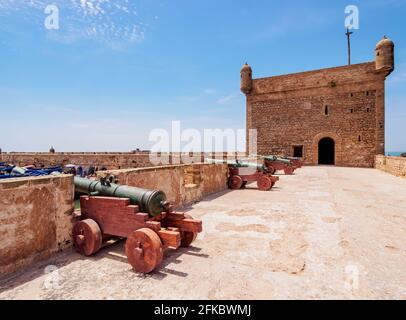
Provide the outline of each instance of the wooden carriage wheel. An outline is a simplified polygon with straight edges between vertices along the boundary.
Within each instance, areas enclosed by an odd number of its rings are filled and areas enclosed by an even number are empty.
[[[228,183],[230,189],[235,189],[233,190],[239,189],[241,188],[243,183],[243,179],[238,175],[234,175],[230,177]]]
[[[262,191],[267,191],[271,189],[272,187],[272,181],[268,176],[264,175],[263,175],[259,177],[258,176],[257,183],[258,189]]]
[[[294,168],[290,166],[286,166],[284,169],[284,171],[285,175],[289,175],[293,174],[294,170]]]
[[[131,264],[135,271],[142,273],[148,273],[154,270],[162,261],[163,257],[163,253],[162,244],[160,239],[156,232],[150,229],[146,228],[141,228],[131,233],[129,237],[127,238],[125,246],[125,250],[129,263]]]
[[[190,246],[192,242],[196,239],[198,233],[194,232],[186,231],[181,231],[181,245],[182,247],[186,247]],[[193,219],[193,217],[188,214],[185,213],[184,215],[186,219]]]
[[[72,231],[74,246],[76,251],[86,256],[89,256],[95,253],[101,248],[102,242],[102,233],[98,224],[94,220],[90,219],[86,219],[75,223]]]

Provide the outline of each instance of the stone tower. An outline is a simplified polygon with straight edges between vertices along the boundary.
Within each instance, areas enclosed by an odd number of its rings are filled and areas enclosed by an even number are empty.
[[[375,155],[384,154],[385,150],[385,82],[388,76],[394,69],[394,43],[385,36],[375,47],[374,60],[362,63],[263,78],[253,79],[251,67],[246,63],[241,70],[241,90],[246,96],[247,153],[254,149],[258,155],[274,154],[301,157],[306,164],[313,165],[321,164],[360,167],[373,167],[375,163]],[[248,139],[249,132],[256,132],[255,142]],[[251,148],[254,142],[257,148]]]
[[[249,94],[251,92],[252,86],[252,70],[250,66],[246,63],[245,63],[240,72],[241,76],[241,82],[240,87],[241,91],[245,94]]]
[[[389,73],[388,74],[394,70],[394,44],[390,39],[385,36],[384,36],[382,40],[377,43],[375,50],[375,59],[376,69],[379,70],[386,71]]]

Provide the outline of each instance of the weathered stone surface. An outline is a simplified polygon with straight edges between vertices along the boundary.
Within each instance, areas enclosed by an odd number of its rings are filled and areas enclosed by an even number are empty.
[[[150,189],[158,189],[165,192],[169,201],[171,201],[177,208],[201,200],[203,196],[223,190],[227,188],[227,164],[194,164],[192,165],[182,165],[162,166],[146,168],[111,170],[104,172],[99,172],[98,175],[102,176],[107,174],[111,174],[117,177],[120,184],[145,188]]]
[[[406,158],[402,157],[392,157],[380,155],[377,155],[376,158],[375,167],[380,170],[387,172],[396,176],[402,177],[406,177]]]
[[[149,159],[149,154],[145,153],[136,154],[134,153],[51,153],[2,153],[0,156],[0,161],[22,166],[35,164],[36,165],[41,165],[48,166],[74,164],[84,166],[97,166],[101,167],[104,166],[110,169],[142,167],[151,166]]]
[[[62,175],[54,177],[22,178],[0,181],[0,276],[16,271],[33,262],[50,256],[50,254],[69,246],[71,237],[73,205],[73,183],[72,176]]]
[[[63,175],[52,177],[22,178],[0,181],[0,276],[14,272],[34,262],[48,257],[54,252],[71,246],[72,242],[71,235],[74,219],[73,212],[73,200],[74,194],[73,175]],[[227,173],[227,164],[193,164],[145,168],[113,170],[107,172],[117,176],[121,184],[146,188],[163,190],[169,199],[177,208],[200,200],[206,195],[226,189]],[[106,172],[99,172],[100,176]]]
[[[61,166],[71,164],[85,166],[105,167],[110,170],[115,169],[139,168],[156,166],[158,165],[150,161],[150,153],[137,153],[123,152],[111,153],[107,152],[81,153],[76,152],[58,153],[18,152],[4,153],[0,153],[0,162],[10,163],[21,166],[30,165],[34,164],[38,166],[42,165],[47,166]],[[193,161],[198,163],[209,157],[215,157],[218,159],[227,158],[227,156],[234,158],[237,156],[245,156],[245,152],[237,153],[209,153],[198,153]],[[178,153],[171,153],[169,154],[162,154],[159,158],[163,160],[167,159],[168,163],[161,163],[160,166],[172,164],[174,165],[183,164],[190,164],[182,160],[182,155]]]
[[[45,264],[34,266],[21,275],[0,282],[0,299],[207,299],[406,299],[405,285],[406,281],[405,264],[406,240],[406,181],[374,169],[306,166],[289,176],[282,176],[276,187],[268,192],[258,191],[255,182],[244,189],[212,195],[192,207],[188,214],[203,221],[203,231],[189,248],[165,251],[165,261],[151,274],[141,275],[131,270],[125,255],[124,241],[101,249],[95,256],[85,258],[71,251],[59,254]],[[48,286],[50,275],[43,271],[46,264],[54,264],[57,268],[57,288]]]

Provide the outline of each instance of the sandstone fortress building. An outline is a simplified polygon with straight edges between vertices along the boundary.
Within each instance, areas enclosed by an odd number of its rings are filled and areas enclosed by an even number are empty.
[[[394,43],[385,36],[375,47],[375,61],[364,63],[292,74],[256,79],[252,79],[252,68],[246,63],[241,70],[241,90],[246,96],[246,120],[247,136],[250,129],[257,129],[257,153],[262,155],[271,154],[281,154],[302,157],[306,164],[332,164],[342,166],[373,167],[376,154],[384,154],[385,108],[385,79],[394,69]],[[252,145],[247,137],[247,150],[252,150]]]

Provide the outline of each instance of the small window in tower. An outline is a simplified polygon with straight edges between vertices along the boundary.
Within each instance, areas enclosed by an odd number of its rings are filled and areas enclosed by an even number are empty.
[[[380,54],[380,52],[377,52],[377,56],[381,55]]]
[[[350,112],[353,113],[355,111],[352,109],[350,109]]]
[[[369,91],[366,91],[366,96],[369,96]]]
[[[370,112],[370,108],[367,108],[367,112],[369,113]]]
[[[353,93],[350,93],[350,97],[353,97]]]
[[[359,135],[358,138],[358,142],[361,142],[361,135]]]
[[[328,115],[329,113],[329,107],[327,106],[326,105],[324,111],[325,115]]]
[[[303,145],[298,145],[293,147],[293,157],[295,157],[302,158],[303,156]]]

